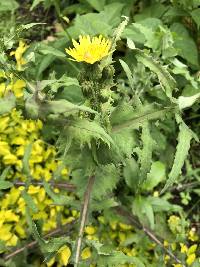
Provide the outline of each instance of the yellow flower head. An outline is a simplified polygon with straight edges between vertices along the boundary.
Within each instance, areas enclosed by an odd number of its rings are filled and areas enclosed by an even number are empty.
[[[89,35],[85,36],[80,36],[79,39],[79,43],[74,40],[72,40],[74,47],[75,48],[72,48],[66,49],[66,53],[73,57],[75,61],[81,62],[83,61],[92,64],[100,60],[109,54],[109,52],[111,45],[111,41],[107,39],[103,38],[102,34],[98,37],[94,37],[92,38],[91,39]]]

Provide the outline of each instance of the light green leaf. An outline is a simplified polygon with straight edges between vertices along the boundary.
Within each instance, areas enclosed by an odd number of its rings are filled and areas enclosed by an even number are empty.
[[[173,109],[172,107],[160,108],[157,106],[153,104],[146,104],[142,106],[139,108],[135,109],[128,104],[129,103],[125,104],[122,103],[122,104],[115,108],[113,112],[111,114],[110,120],[113,127],[112,132],[119,132],[126,129],[138,129],[145,121],[149,121],[159,119],[165,117],[165,115]]]
[[[161,192],[162,193],[168,189],[173,183],[177,181],[178,178],[181,173],[182,168],[187,157],[190,146],[191,139],[195,136],[194,135],[192,132],[184,122],[180,122],[179,129],[178,142],[175,155],[174,162],[171,170],[169,174],[168,179],[164,187]]]
[[[191,12],[190,13],[193,19],[197,25],[199,30],[200,26],[200,9],[198,8],[196,9]]]
[[[111,165],[100,166],[96,172],[94,186],[93,185],[92,197],[99,200],[104,196],[109,193],[115,188],[117,183],[119,180],[119,175],[118,171],[114,165],[113,164],[109,164]]]
[[[193,75],[191,75],[188,69],[188,66],[184,64],[179,60],[176,58],[175,57],[172,61],[172,62],[174,66],[172,69],[172,72],[177,75],[181,75],[188,81],[189,81],[194,88],[197,89],[199,88],[198,82]]]
[[[0,176],[0,180],[5,180],[9,172],[11,167],[9,166],[7,167],[3,170],[3,171]]]
[[[44,2],[44,0],[34,0],[31,6],[30,11],[31,11],[38,5],[42,2]]]
[[[151,167],[152,157],[153,150],[155,143],[155,142],[151,136],[150,127],[149,123],[147,121],[143,123],[142,128],[141,140],[142,142],[142,148],[137,152],[139,157],[140,168],[139,177],[139,184],[142,184],[146,179]]]
[[[154,228],[154,214],[153,209],[151,204],[148,200],[148,199],[140,195],[138,195],[134,200],[132,206],[132,211],[134,215],[138,216],[141,222],[145,224],[146,222],[146,218],[147,218],[149,222],[152,229]]]
[[[116,266],[117,267],[120,265],[127,263],[133,264],[137,266],[138,267],[145,267],[141,260],[140,261],[137,257],[129,256],[125,255],[123,252],[119,251],[115,251],[114,253],[113,251],[111,255],[99,255],[98,262],[98,267],[107,267],[105,266],[111,267],[112,265],[112,267]]]
[[[158,161],[152,163],[150,172],[147,176],[147,178],[145,182],[143,183],[142,187],[145,191],[146,190],[150,191],[155,187],[162,181],[166,178],[165,171],[165,166],[162,162]]]
[[[46,23],[28,23],[30,24],[25,24],[20,26],[20,29],[23,30],[27,30],[35,26],[42,25]]]
[[[11,182],[3,180],[0,180],[0,190],[4,190],[12,187],[13,185]]]
[[[53,192],[52,188],[51,190],[51,185],[44,180],[43,183],[44,187],[46,192],[49,196],[54,202],[55,206],[56,204],[59,205],[66,205],[72,202],[74,198],[71,197],[66,195],[60,194]]]
[[[10,95],[3,98],[0,98],[0,115],[2,115],[6,113],[8,113],[14,108],[16,103],[15,104],[16,99],[14,95]]]
[[[98,1],[100,0],[86,0],[86,2],[87,2],[96,10],[100,12],[101,11],[102,11],[106,1],[104,0]]]
[[[174,23],[170,28],[171,31],[176,33],[176,38],[174,38],[174,46],[177,50],[178,55],[185,59],[190,63],[196,66],[199,66],[198,59],[198,52],[196,44],[192,37],[190,35],[186,28],[185,28],[183,24],[179,23]]]
[[[74,140],[79,141],[81,145],[82,144],[86,144],[87,143],[90,147],[91,140],[94,139],[98,140],[99,139],[101,140],[109,146],[114,143],[110,135],[98,124],[94,121],[89,121],[85,119],[75,119],[66,130],[69,136],[73,136]]]
[[[86,106],[82,105],[77,105],[70,102],[64,99],[62,99],[60,100],[46,101],[41,104],[40,109],[40,113],[43,114],[47,114],[51,113],[56,114],[61,114],[65,116],[68,116],[76,113],[79,111],[83,111],[91,113],[97,113],[97,112]]]
[[[29,161],[31,154],[32,148],[32,144],[30,144],[26,146],[24,154],[22,161],[22,169],[23,173],[29,177],[31,176],[30,172]]]
[[[119,59],[120,62],[127,76],[129,83],[130,86],[133,91],[134,89],[134,82],[133,78],[132,73],[129,67],[126,63],[127,62],[122,61],[124,60]]]
[[[196,94],[192,96],[188,97],[181,96],[178,98],[178,102],[179,108],[180,110],[191,107],[200,97],[200,93]]]
[[[46,257],[47,258],[51,257],[51,253],[53,253],[53,255],[57,254],[58,250],[64,245],[66,245],[66,243],[69,243],[69,237],[58,237],[50,238],[49,240],[45,240],[45,239],[41,237],[39,233],[36,225],[32,220],[32,219],[29,214],[29,221],[30,221],[33,234],[33,235],[35,239],[38,243],[39,244],[42,251]]]
[[[39,52],[40,52],[45,55],[48,55],[49,54],[54,56],[63,58],[67,57],[67,55],[59,50],[51,46],[45,45],[46,44],[41,44],[39,48]]]
[[[136,56],[137,60],[143,64],[147,67],[157,75],[160,83],[166,94],[171,100],[172,97],[172,92],[175,90],[176,86],[176,82],[174,79],[166,69],[160,64],[156,61],[150,56],[146,54],[140,50],[137,49],[137,51],[135,50],[133,51],[136,51]]]
[[[119,152],[120,155],[124,155],[126,157],[130,157],[130,156],[133,152],[134,147],[136,146],[137,138],[133,130],[126,130],[125,128],[125,130],[117,132],[115,132],[111,133],[111,136],[119,151]],[[116,151],[115,152],[116,154]]]
[[[7,0],[5,1],[0,1],[0,11],[3,12],[10,11],[14,12],[19,6],[20,5],[16,2],[18,1],[12,0]]]
[[[132,189],[136,190],[138,185],[139,177],[139,168],[137,163],[134,158],[129,158],[124,161],[124,165],[125,165],[123,169],[123,173],[126,184]]]
[[[38,209],[34,201],[33,200],[33,199],[24,189],[21,193],[23,198],[24,198],[25,201],[29,209],[33,211],[35,213],[39,212],[38,211]]]

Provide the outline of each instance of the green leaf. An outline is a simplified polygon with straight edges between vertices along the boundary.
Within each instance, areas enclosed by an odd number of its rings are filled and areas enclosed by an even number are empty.
[[[176,82],[174,79],[170,74],[159,62],[155,61],[152,57],[137,49],[136,52],[136,56],[137,60],[143,64],[147,67],[158,76],[159,81],[167,96],[171,99],[172,97],[172,93],[176,88]]]
[[[136,142],[137,138],[133,130],[125,130],[127,129],[117,132],[113,132],[111,133],[111,137],[116,145],[118,150],[119,150],[119,154],[124,156],[126,157],[130,157],[130,156],[133,152],[134,147],[136,146]],[[116,151],[113,152],[116,154]]]
[[[133,78],[132,73],[129,67],[126,63],[127,62],[122,61],[124,60],[119,59],[120,63],[122,66],[127,76],[129,83],[130,86],[133,91],[134,89],[134,82]]]
[[[73,200],[73,198],[69,196],[61,194],[56,193],[51,189],[51,185],[44,180],[43,183],[44,187],[46,192],[49,196],[54,202],[55,205],[66,205],[72,202]]]
[[[28,23],[30,24],[25,24],[20,26],[20,29],[23,30],[27,30],[35,26],[42,25],[46,23]]]
[[[92,36],[96,35],[101,34],[106,36],[112,33],[112,29],[117,26],[120,22],[121,13],[124,6],[124,4],[122,3],[116,2],[118,3],[113,3],[105,6],[103,11],[99,13],[89,13],[81,16],[77,16],[74,23],[74,27],[71,27],[70,32],[70,34],[75,32],[77,36],[72,36],[76,38],[80,35],[78,34],[86,35],[88,34]],[[101,2],[100,0],[99,3]]]
[[[198,65],[199,67],[198,58],[198,52],[196,44],[186,29],[183,24],[179,23],[174,23],[170,28],[171,31],[176,33],[176,37],[174,40],[174,46],[177,50],[178,55],[185,59],[190,63],[197,67]]]
[[[41,237],[38,231],[36,224],[33,222],[31,217],[29,213],[28,217],[31,224],[31,228],[33,233],[33,235],[35,239],[38,243],[42,251],[47,258],[49,258],[49,254],[52,253],[55,255],[61,247],[67,243],[69,243],[69,237],[58,237],[50,238],[49,240],[45,240],[45,239]]]
[[[67,55],[59,50],[51,46],[45,45],[46,44],[41,44],[39,48],[39,52],[40,52],[45,55],[48,55],[49,54],[54,56],[63,58],[67,57]]]
[[[180,110],[191,107],[200,97],[200,93],[196,94],[192,96],[188,97],[181,96],[178,98],[178,102],[179,108]]]
[[[0,180],[5,180],[9,172],[11,167],[9,166],[7,167],[3,170],[3,171],[0,176]]]
[[[130,158],[128,159],[127,159],[123,162],[125,166],[124,165],[123,172],[124,178],[126,183],[131,189],[136,190],[138,185],[139,179],[139,168],[137,163],[134,158]]]
[[[11,182],[3,180],[0,180],[0,190],[4,190],[12,187],[13,185]]]
[[[44,2],[44,0],[34,0],[31,6],[30,11],[31,11],[38,5],[42,2]]]
[[[123,252],[119,251],[115,251],[110,255],[99,255],[98,258],[98,267],[111,267],[115,266],[117,267],[120,265],[127,263],[131,264],[135,264],[138,267],[145,267],[145,266],[137,257],[129,256],[125,255]]]
[[[26,146],[24,154],[22,161],[22,172],[29,177],[31,177],[30,169],[29,165],[29,161],[31,154],[32,148],[32,144],[30,144]]]
[[[33,199],[24,189],[21,193],[23,198],[24,198],[25,201],[29,209],[33,211],[35,213],[39,212],[38,211],[38,209],[34,201],[33,200]]]
[[[168,177],[168,179],[164,187],[161,192],[162,193],[168,189],[174,182],[176,182],[181,172],[181,170],[187,157],[190,146],[191,139],[195,136],[194,135],[192,132],[184,122],[181,122],[179,126],[178,144],[176,148],[176,151],[173,165]]]
[[[8,113],[14,108],[16,103],[15,104],[16,99],[14,95],[10,95],[3,98],[0,98],[0,115],[2,115],[6,113]]]
[[[101,11],[102,11],[106,1],[104,0],[98,1],[100,0],[86,0],[86,2],[87,2],[96,10],[100,12]]]
[[[176,75],[181,75],[196,89],[198,89],[199,88],[198,81],[193,75],[191,75],[188,69],[188,66],[184,64],[179,60],[176,58],[175,57],[172,61],[172,62],[174,66],[172,69],[172,72]]]
[[[40,90],[42,90],[48,86],[50,86],[52,91],[55,92],[57,92],[58,88],[63,87],[75,86],[79,86],[78,80],[75,78],[68,77],[67,75],[63,75],[60,79],[44,80],[40,81],[38,87],[39,85]]]
[[[14,12],[19,6],[20,5],[16,2],[18,1],[13,0],[8,0],[4,1],[1,1],[0,4],[0,11],[3,12],[10,11]]]
[[[191,12],[190,13],[193,19],[197,25],[198,29],[200,28],[200,9],[198,8],[196,9]]]
[[[148,200],[148,198],[138,195],[134,200],[132,206],[132,210],[133,214],[137,216],[140,220],[142,223],[146,224],[146,218],[148,219],[151,228],[154,229],[154,214],[153,209],[151,204]]]
[[[101,201],[97,200],[99,199],[95,200],[93,198],[93,200],[90,205],[90,210],[93,211],[97,211],[109,209],[114,207],[118,206],[118,204],[115,200],[114,198],[110,198],[106,199],[101,199]]]
[[[83,111],[91,113],[97,113],[97,112],[86,106],[82,105],[77,105],[70,102],[64,99],[60,99],[62,100],[48,101],[42,102],[41,106],[40,107],[40,112],[41,114],[45,113],[47,114],[51,113],[56,114],[61,114],[65,116],[68,116],[76,113],[79,111]]]
[[[173,109],[172,107],[160,108],[157,106],[153,104],[147,104],[137,109],[132,109],[130,105],[128,108],[128,104],[126,105],[121,107],[117,107],[113,112],[111,115],[111,122],[113,126],[112,132],[119,132],[126,129],[137,129],[141,126],[142,126],[144,122],[158,119],[162,118]],[[126,109],[127,106],[127,111]]]
[[[85,119],[75,119],[66,130],[68,135],[71,136],[73,136],[73,139],[80,142],[80,144],[86,144],[86,142],[89,146],[90,147],[91,140],[94,139],[98,140],[99,139],[101,140],[109,146],[114,143],[110,135],[98,124],[94,121],[89,121]]]
[[[115,164],[108,164],[110,165],[100,166],[97,170],[95,176],[95,180],[92,193],[92,197],[99,200],[104,196],[109,193],[115,188],[117,183],[119,180],[119,174],[117,168],[113,165]]]
[[[182,209],[182,207],[174,204],[171,204],[170,202],[163,198],[159,197],[153,197],[149,196],[147,199],[148,202],[152,205],[154,212],[171,211],[176,212],[180,212]]]
[[[150,172],[147,176],[147,178],[145,182],[143,183],[142,187],[145,191],[146,190],[150,191],[155,187],[161,182],[166,179],[165,168],[165,166],[162,162],[158,161],[157,161],[152,163]]]
[[[155,142],[151,136],[150,127],[149,123],[148,122],[144,122],[142,126],[142,132],[141,137],[142,145],[142,149],[139,151],[138,152],[140,167],[139,180],[139,184],[141,184],[146,180],[148,172],[150,171],[151,166],[153,149],[155,144]]]

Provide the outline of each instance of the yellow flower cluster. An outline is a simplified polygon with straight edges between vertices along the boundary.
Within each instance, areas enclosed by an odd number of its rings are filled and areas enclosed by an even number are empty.
[[[23,54],[24,54],[28,47],[28,45],[21,40],[20,39],[18,48],[14,51],[11,52],[10,55],[15,57],[17,68],[18,72],[19,71],[23,70],[23,66],[26,64],[26,60],[23,58]]]
[[[167,247],[168,247],[173,251],[179,252],[184,255],[185,260],[187,264],[187,266],[191,266],[195,261],[197,257],[196,251],[197,251],[198,244],[196,243],[189,246],[184,243],[176,243],[174,242],[170,244],[169,242],[165,240],[164,242],[164,246]],[[175,215],[171,215],[168,220],[168,224],[171,231],[176,235],[178,235],[181,231],[181,219],[180,217]],[[186,236],[187,239],[188,237],[188,243],[191,242],[197,242],[199,239],[198,235],[195,228],[191,228]],[[170,259],[170,258],[167,254],[165,257],[165,263],[167,263]],[[171,266],[176,267],[181,267],[184,265],[180,264],[174,264]]]
[[[41,134],[41,130],[43,126],[40,120],[35,121],[24,119],[21,112],[13,109],[10,113],[0,117],[0,172],[2,172],[5,167],[10,167],[9,172],[6,178],[12,181],[25,181],[26,177],[22,171],[22,163],[25,151],[27,145],[32,144],[32,149],[29,164],[31,176],[36,180],[44,179],[47,181],[51,179],[54,171],[57,170],[61,163],[55,159],[56,151],[54,147],[48,145],[40,138]],[[1,197],[0,222],[0,241],[3,241],[6,247],[15,246],[22,240],[27,238],[25,211],[26,205],[25,201],[21,194],[25,187],[21,186],[19,187],[13,187],[5,192]],[[46,232],[57,227],[57,217],[59,212],[62,212],[61,223],[65,224],[75,219],[79,214],[75,211],[70,211],[61,206],[52,205],[53,201],[48,197],[43,187],[30,185],[28,189],[28,193],[32,198],[39,212],[31,214],[34,220],[43,220],[42,231]],[[24,82],[20,80],[15,80],[11,74],[9,77],[10,84],[6,85],[6,83],[0,83],[0,97],[4,96],[11,91],[19,98],[23,96],[23,90],[25,86]],[[71,253],[69,248],[65,246],[59,250],[57,261],[58,259],[60,266],[66,265]],[[67,168],[61,168],[61,174],[66,177],[67,173]],[[6,75],[1,71],[0,78],[7,79]],[[1,253],[5,251],[2,249]]]
[[[9,84],[8,84],[4,82],[0,82],[0,97],[2,97],[6,96],[9,92],[13,92],[16,98],[19,98],[23,96],[23,91],[25,87],[25,82],[23,80],[15,79],[11,73],[8,78],[5,73],[2,71],[0,71],[0,80],[8,79],[9,77]]]
[[[95,37],[91,38],[88,34],[87,36],[80,36],[79,39],[79,43],[74,40],[72,40],[74,46],[73,50],[72,48],[66,49],[66,53],[73,57],[76,61],[81,62],[83,61],[90,64],[93,64],[98,61],[107,56],[111,47],[111,43],[110,40],[106,39],[101,35],[99,37]]]

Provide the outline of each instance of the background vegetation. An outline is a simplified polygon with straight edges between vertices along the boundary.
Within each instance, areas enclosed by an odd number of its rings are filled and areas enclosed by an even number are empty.
[[[176,0],[172,1],[158,0],[118,0],[36,0],[32,1],[9,0],[0,2],[0,33],[0,200],[1,204],[0,217],[0,266],[18,267],[39,266],[134,266],[138,267],[187,266],[200,267],[199,232],[200,217],[199,198],[200,194],[199,127],[199,108],[200,86],[199,60],[200,40],[200,0]],[[65,48],[72,47],[72,39],[77,40],[80,35],[103,36],[112,40],[112,53],[101,61],[91,65],[69,60],[69,56],[65,53]]]

